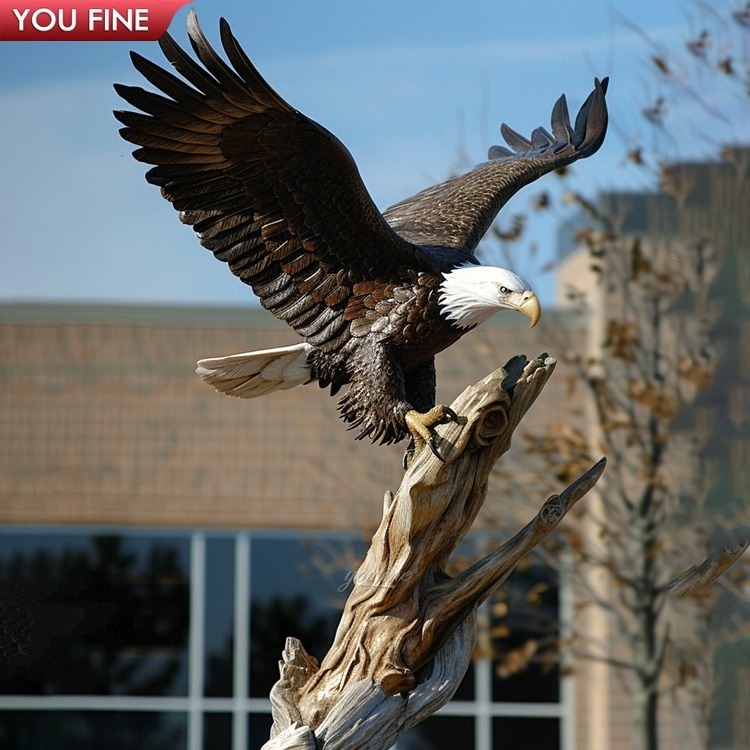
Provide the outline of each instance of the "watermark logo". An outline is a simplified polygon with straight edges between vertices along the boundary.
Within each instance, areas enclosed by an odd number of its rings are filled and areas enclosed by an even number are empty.
[[[111,2],[100,0],[66,0],[30,2],[26,0],[0,0],[0,41],[154,41],[165,33],[174,15],[189,0],[115,0]]]

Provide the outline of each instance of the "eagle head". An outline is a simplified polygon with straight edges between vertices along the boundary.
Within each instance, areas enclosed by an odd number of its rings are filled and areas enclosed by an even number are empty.
[[[501,310],[505,309],[518,311],[530,318],[530,327],[536,326],[541,314],[541,307],[535,294],[525,280],[511,271],[498,267],[479,265],[464,265],[443,274],[444,279],[440,285],[438,301],[443,315],[454,325],[459,328],[468,328],[477,325]]]

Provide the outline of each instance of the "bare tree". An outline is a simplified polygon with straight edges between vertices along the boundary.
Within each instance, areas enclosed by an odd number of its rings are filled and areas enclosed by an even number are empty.
[[[603,490],[603,501],[591,517],[588,543],[580,548],[581,557],[606,573],[609,580],[605,587],[589,586],[589,596],[608,612],[621,648],[613,650],[612,644],[588,644],[587,650],[630,676],[624,683],[633,698],[635,746],[651,750],[658,748],[658,705],[664,681],[668,650],[677,644],[670,636],[666,594],[674,570],[692,556],[698,560],[710,532],[709,503],[713,486],[710,472],[697,473],[696,468],[704,464],[708,437],[702,425],[698,398],[713,382],[719,356],[714,334],[718,314],[711,289],[724,252],[718,235],[703,221],[692,227],[698,208],[687,205],[689,192],[686,188],[681,201],[664,195],[634,196],[608,195],[598,217],[604,230],[582,233],[599,280],[595,305],[605,339],[593,342],[587,357],[574,362],[593,403],[596,447],[611,457],[613,469]],[[643,233],[631,231],[627,222],[639,224],[633,213],[642,212]],[[691,175],[675,170],[673,178],[689,180]],[[737,555],[747,545],[737,542]]]
[[[716,138],[691,134],[715,160],[679,161],[674,148],[690,124],[673,117],[687,101],[717,120],[717,131],[734,134],[732,118],[746,110],[750,64],[747,54],[750,7],[724,13],[695,2],[690,31],[681,50],[668,50],[653,41],[649,62],[658,78],[659,96],[642,107],[644,130],[626,137],[624,163],[634,164],[652,176],[656,189],[648,192],[607,192],[593,202],[571,191],[565,198],[579,209],[575,221],[577,253],[567,259],[568,305],[587,321],[589,343],[587,351],[560,339],[556,351],[566,352],[570,386],[582,390],[590,405],[588,414],[566,416],[543,432],[525,433],[522,475],[498,474],[500,487],[517,486],[526,479],[565,481],[595,454],[605,453],[612,466],[598,489],[599,501],[586,503],[586,519],[564,524],[583,607],[588,612],[593,602],[608,622],[607,640],[597,640],[580,627],[571,646],[580,657],[606,662],[616,669],[634,707],[634,746],[651,750],[659,746],[660,702],[669,694],[687,707],[696,729],[696,745],[708,748],[717,686],[716,653],[722,641],[747,635],[746,621],[732,622],[720,608],[729,591],[736,611],[746,605],[747,566],[740,567],[709,593],[705,587],[742,554],[747,545],[748,503],[747,461],[750,390],[741,347],[750,322],[748,298],[750,228],[746,208],[750,201],[750,149],[721,146]],[[729,91],[730,106],[719,110],[710,94],[720,86]],[[689,584],[674,571],[705,556],[706,562],[689,570]],[[503,250],[517,238],[502,229],[498,235]],[[549,207],[548,194],[535,207]]]

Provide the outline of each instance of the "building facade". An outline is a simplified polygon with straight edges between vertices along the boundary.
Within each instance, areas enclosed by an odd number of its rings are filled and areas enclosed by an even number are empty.
[[[627,550],[621,555],[602,554],[604,571],[592,585],[600,587],[606,605],[590,615],[589,629],[602,641],[612,645],[613,662],[620,658],[616,644],[630,643],[626,661],[637,661],[636,620],[607,616],[606,608],[648,597],[647,586],[635,585],[633,598],[622,594],[627,584],[617,585],[617,568],[624,569],[622,580],[637,581],[636,570],[665,582],[676,572],[705,558],[734,528],[748,524],[750,484],[747,469],[750,452],[750,373],[747,344],[750,333],[750,151],[746,148],[726,148],[718,161],[665,165],[659,192],[611,192],[600,195],[596,208],[601,221],[592,228],[591,218],[578,217],[578,245],[568,245],[558,267],[558,304],[565,308],[586,306],[588,341],[584,348],[594,377],[607,379],[599,394],[599,412],[592,408],[588,436],[593,445],[603,443],[623,470],[617,475],[616,488],[595,510],[601,528],[591,529],[588,538],[610,538],[612,546]],[[659,621],[658,637],[668,643],[661,681],[661,742],[667,746],[693,746],[737,750],[748,746],[747,693],[750,682],[750,632],[747,627],[747,555],[734,571],[737,595],[725,595],[722,585],[707,593],[702,603],[668,604],[655,588],[650,606]],[[594,664],[602,709],[612,718],[596,725],[594,746],[611,746],[628,734],[626,707],[633,701],[627,669],[618,671]]]
[[[266,741],[271,721],[268,697],[286,635],[299,636],[310,652],[321,657],[332,639],[340,608],[356,577],[356,568],[379,521],[383,492],[399,485],[402,446],[381,447],[355,441],[337,417],[335,400],[313,385],[247,402],[220,396],[193,374],[198,357],[285,344],[290,332],[261,311],[54,305],[8,305],[0,309],[0,411],[0,613],[5,623],[0,645],[0,747],[55,747],[254,748]],[[482,614],[477,656],[455,698],[443,711],[403,739],[400,748],[471,746],[483,750],[524,739],[549,750],[573,747],[573,693],[552,658],[566,597],[561,595],[556,573],[531,560]],[[527,330],[522,321],[509,320],[476,332],[439,357],[440,398],[449,403],[461,390],[518,353],[539,354],[545,347],[546,333]],[[546,497],[510,499],[490,496],[474,537],[459,551],[465,565],[505,533],[525,523]],[[527,420],[532,427],[556,419],[565,396],[564,377],[553,378]],[[573,316],[562,315],[556,324],[580,336]],[[511,667],[518,657],[530,665],[525,670]],[[538,597],[532,608],[525,599],[532,588]]]

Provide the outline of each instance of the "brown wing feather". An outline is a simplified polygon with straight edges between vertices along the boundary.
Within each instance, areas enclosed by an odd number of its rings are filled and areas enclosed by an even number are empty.
[[[210,47],[192,11],[188,18],[188,34],[197,62],[166,35],[159,43],[166,57],[185,81],[133,52],[134,67],[162,94],[117,84],[118,94],[141,112],[117,112],[123,138],[139,146],[134,158],[153,165],[146,176],[181,213],[180,219],[194,228],[202,244],[256,292],[264,307],[296,329],[314,345],[331,350],[346,340],[348,323],[343,314],[355,283],[375,278],[397,278],[420,265],[418,250],[391,230],[371,200],[348,151],[332,134],[289,106],[266,83],[239,46],[225,20],[221,22],[222,45],[232,68]]]
[[[557,101],[552,111],[552,134],[540,127],[527,139],[503,124],[501,132],[511,149],[494,145],[489,152],[489,161],[466,173],[429,188],[387,209],[383,215],[396,231],[411,242],[473,251],[502,207],[519,189],[547,173],[593,154],[599,149],[605,137],[608,121],[605,96],[608,82],[607,78],[595,81],[594,89],[580,109],[573,128],[570,123],[565,95]]]

